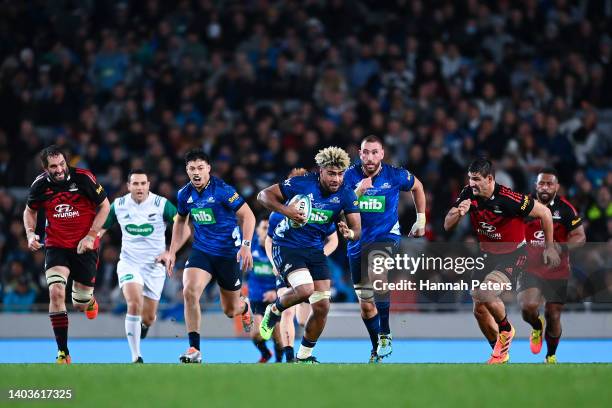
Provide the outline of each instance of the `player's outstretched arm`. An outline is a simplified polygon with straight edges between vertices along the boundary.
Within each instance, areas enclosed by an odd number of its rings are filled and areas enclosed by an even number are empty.
[[[569,249],[577,248],[583,246],[586,241],[586,237],[584,227],[582,225],[569,232],[567,239],[567,245]]]
[[[259,192],[257,199],[263,206],[271,211],[277,212],[286,216],[299,224],[305,224],[307,220],[305,215],[295,207],[284,205],[283,199],[283,195],[278,184],[275,184]]]
[[[333,233],[327,236],[324,245],[323,251],[325,256],[329,256],[330,255],[337,249],[338,245],[338,235],[336,231],[333,232]]]
[[[457,207],[452,207],[449,211],[445,218],[444,223],[444,229],[447,231],[454,229],[460,221],[469,211],[471,203],[470,199],[466,199],[461,201]]]
[[[554,245],[553,233],[554,229],[553,224],[552,215],[549,208],[537,201],[534,201],[534,206],[529,215],[531,217],[540,219],[541,221],[544,233],[546,247],[543,253],[544,263],[553,268],[559,265],[560,261],[559,255]]]
[[[37,212],[26,205],[23,215],[23,222],[26,233],[28,243],[28,247],[31,251],[35,251],[41,248],[43,246],[39,241],[40,237],[35,233],[36,220],[37,216]]]
[[[425,234],[426,218],[425,211],[426,213],[426,198],[423,185],[418,178],[415,177],[413,186],[411,192],[414,201],[417,214],[416,215],[416,220],[412,227],[409,235],[416,237],[420,237]]]
[[[89,231],[87,235],[81,239],[77,246],[77,253],[83,253],[86,251],[94,250],[95,240],[100,236],[99,233],[103,227],[106,221],[110,211],[111,206],[107,197],[99,204],[97,213],[93,221]]]
[[[345,214],[346,219],[346,223],[340,221],[338,224],[340,231],[344,238],[349,240],[356,241],[360,239],[361,231],[361,220],[360,213],[356,212],[357,213],[351,213]]]
[[[240,249],[237,254],[237,262],[242,262],[242,271],[245,272],[253,267],[253,260],[251,252],[251,242],[253,235],[256,221],[253,213],[249,206],[245,203],[240,207],[236,213],[237,221],[241,231],[243,240]]]

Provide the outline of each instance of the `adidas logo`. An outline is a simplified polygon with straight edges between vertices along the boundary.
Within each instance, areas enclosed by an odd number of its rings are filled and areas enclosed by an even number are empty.
[[[240,285],[240,283],[241,283],[239,278],[238,278],[234,286],[236,287]]]
[[[193,198],[190,196],[187,201],[188,205],[190,203],[193,203]]]
[[[284,268],[284,272],[285,272],[293,266],[292,264],[286,264]]]

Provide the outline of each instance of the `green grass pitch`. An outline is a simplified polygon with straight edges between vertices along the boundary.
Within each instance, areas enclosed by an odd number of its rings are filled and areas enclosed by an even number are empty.
[[[34,406],[99,407],[277,407],[298,408],[339,407],[343,408],[366,407],[382,408],[407,407],[565,407],[612,407],[612,364],[560,364],[556,366],[516,364],[504,366],[433,364],[393,364],[383,365],[323,364],[316,366],[278,364],[258,365],[221,364],[217,365],[164,365],[76,364],[69,366],[59,366],[48,364],[0,364],[0,407]],[[23,402],[7,399],[8,389],[72,389],[73,400]]]

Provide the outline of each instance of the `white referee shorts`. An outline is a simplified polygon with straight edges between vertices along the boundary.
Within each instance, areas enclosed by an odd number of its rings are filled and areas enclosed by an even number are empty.
[[[137,283],[143,286],[143,295],[148,298],[158,301],[161,297],[166,275],[166,272],[163,264],[157,262],[141,264],[120,260],[117,265],[117,271],[120,289],[127,283]]]

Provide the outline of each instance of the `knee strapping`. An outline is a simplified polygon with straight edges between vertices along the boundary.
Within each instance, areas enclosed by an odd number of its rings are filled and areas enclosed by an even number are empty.
[[[331,291],[314,291],[310,297],[309,296],[309,301],[311,305],[322,300],[329,300],[331,297]]]
[[[87,305],[91,300],[93,296],[94,288],[92,287],[77,287],[73,286],[72,291],[72,300],[74,305]]]

